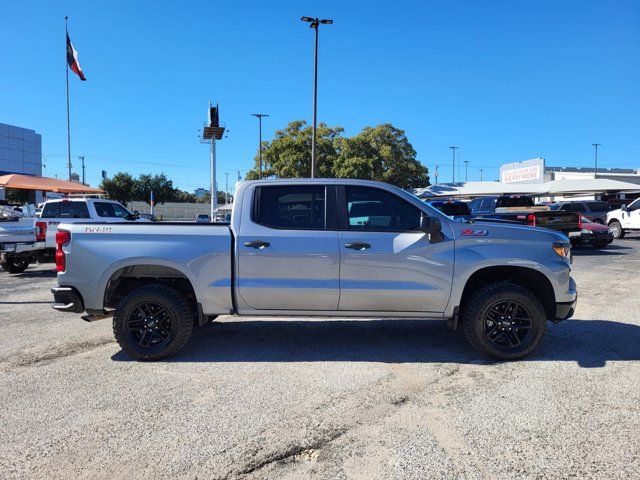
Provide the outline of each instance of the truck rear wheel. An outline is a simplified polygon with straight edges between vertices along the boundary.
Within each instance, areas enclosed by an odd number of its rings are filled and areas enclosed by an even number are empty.
[[[30,263],[30,258],[27,256],[9,256],[0,261],[0,265],[3,269],[9,273],[21,273],[25,271],[28,267]]]
[[[192,332],[194,320],[193,312],[186,299],[182,294],[170,287],[160,284],[153,284],[140,287],[131,292],[118,303],[113,319],[113,329],[116,340],[124,351],[130,356],[138,360],[148,361],[161,360],[177,353],[187,342]]]
[[[475,349],[483,354],[499,360],[517,360],[525,357],[535,350],[546,331],[547,316],[543,306],[534,294],[519,285],[508,282],[487,285],[474,292],[463,307],[463,324],[465,336]]]

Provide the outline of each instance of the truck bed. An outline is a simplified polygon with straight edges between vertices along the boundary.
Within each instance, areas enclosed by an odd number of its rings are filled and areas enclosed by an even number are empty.
[[[491,214],[482,215],[480,218],[512,221],[527,225],[546,228],[558,231],[567,234],[570,232],[579,231],[580,227],[579,214],[572,212],[545,210],[540,211],[521,208],[519,209],[511,209],[507,212],[498,212]]]
[[[209,313],[228,313],[232,309],[231,292],[232,236],[228,224],[168,223],[83,222],[68,224],[61,223],[58,228],[71,232],[72,241],[64,247],[68,254],[66,271],[58,273],[59,285],[74,285],[88,303],[86,309],[103,309],[103,294],[109,282],[115,277],[125,275],[140,278],[152,273],[153,269],[173,270],[187,277],[196,290],[197,298],[201,299],[203,310]],[[101,272],[96,282],[96,272]]]
[[[0,244],[9,243],[20,243],[35,242],[35,233],[34,218],[25,218],[18,221],[4,221],[0,222]]]

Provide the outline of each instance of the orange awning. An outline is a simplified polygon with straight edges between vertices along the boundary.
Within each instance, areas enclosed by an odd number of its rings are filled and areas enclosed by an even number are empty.
[[[104,193],[101,189],[63,180],[53,178],[16,174],[10,174],[8,175],[0,176],[0,186],[7,188],[34,190],[62,193]]]

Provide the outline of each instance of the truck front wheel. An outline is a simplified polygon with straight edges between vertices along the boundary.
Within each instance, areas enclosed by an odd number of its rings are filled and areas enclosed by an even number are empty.
[[[613,235],[614,239],[623,239],[625,235],[625,232],[620,222],[616,220],[614,220],[609,223],[609,228],[610,228]]]
[[[20,256],[9,256],[4,258],[0,261],[0,265],[3,269],[9,273],[21,273],[25,271],[28,267],[30,263],[30,257],[22,255]]]
[[[161,360],[177,353],[187,342],[192,332],[194,320],[192,309],[184,296],[173,288],[160,284],[153,284],[140,287],[132,291],[119,302],[113,318],[113,329],[116,340],[124,351],[130,356],[138,360],[148,361]]]
[[[475,349],[483,354],[499,360],[517,360],[525,357],[535,350],[546,331],[547,315],[542,305],[534,294],[519,285],[508,282],[487,285],[474,292],[463,307],[463,325],[465,336]]]

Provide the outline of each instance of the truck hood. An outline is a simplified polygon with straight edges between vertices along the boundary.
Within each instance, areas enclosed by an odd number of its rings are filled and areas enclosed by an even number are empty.
[[[496,239],[519,240],[554,242],[568,242],[569,238],[560,232],[540,227],[532,227],[519,224],[515,222],[499,222],[487,220],[480,220],[473,223],[464,223],[452,222],[452,226],[454,230],[456,238],[468,238],[472,237],[481,238],[483,237]]]

